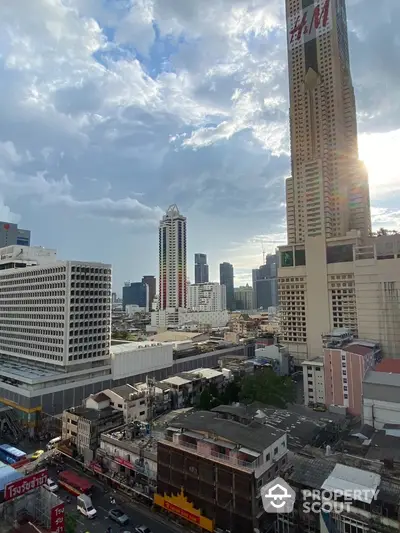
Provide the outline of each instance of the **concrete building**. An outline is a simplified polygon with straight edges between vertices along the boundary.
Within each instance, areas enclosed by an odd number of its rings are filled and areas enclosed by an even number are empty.
[[[149,417],[149,399],[146,391],[137,389],[134,385],[126,384],[110,389],[106,389],[102,392],[110,399],[109,404],[113,409],[117,409],[123,413],[125,424],[130,423],[136,420],[146,422]]]
[[[30,230],[19,229],[17,224],[10,223],[8,222],[0,221],[0,249],[3,248],[14,245],[23,246],[30,246],[31,233]]]
[[[122,289],[122,305],[124,312],[127,306],[131,306],[132,305],[137,306],[139,310],[148,311],[150,306],[149,293],[149,287],[146,283],[142,282],[126,282]]]
[[[291,370],[290,363],[290,355],[286,346],[279,344],[263,345],[256,343],[255,356],[255,365],[264,364],[269,364],[275,373],[281,376],[288,376]]]
[[[187,267],[186,244],[186,218],[180,214],[178,207],[175,205],[171,205],[160,222],[159,231],[159,268],[160,272],[159,281],[159,306],[160,310],[186,308],[187,300]]]
[[[216,312],[226,310],[227,306],[226,301],[226,287],[217,283],[201,283],[199,284],[192,284],[188,286],[188,303],[187,308],[192,311],[199,311]]]
[[[273,254],[267,255],[265,264],[256,269],[252,270],[253,298],[254,306],[257,309],[261,309],[266,310],[270,307],[276,307],[278,304],[278,291],[277,268],[277,254]]]
[[[195,284],[205,283],[209,283],[209,268],[207,262],[207,255],[200,253],[196,253],[194,258],[195,268],[194,266],[195,274]]]
[[[0,402],[11,407],[21,405],[26,423],[34,422],[37,410],[41,408],[41,397],[60,391],[68,398],[74,388],[103,382],[111,375],[110,358],[111,328],[111,265],[74,261],[58,261],[54,250],[48,250],[38,247],[9,246],[0,250]],[[46,406],[53,412],[54,402]],[[57,413],[63,410],[63,405],[58,405]]]
[[[153,308],[153,303],[156,296],[157,289],[156,288],[156,280],[155,276],[147,275],[148,276],[143,276],[142,281],[142,283],[145,283],[148,287],[148,293],[147,298],[148,306],[147,304],[148,309],[146,310],[151,311]]]
[[[361,416],[362,410],[363,381],[366,374],[370,369],[374,368],[380,357],[381,351],[379,345],[376,343],[360,340],[357,340],[348,342],[346,341],[339,345],[328,342],[324,350],[325,399],[327,406],[333,405],[345,407],[349,413],[355,416]]]
[[[233,311],[234,309],[234,271],[233,266],[229,263],[225,262],[220,264],[220,285],[225,285],[226,289],[226,304],[228,310]]]
[[[326,405],[325,388],[325,384],[324,363],[323,358],[316,358],[318,359],[303,361],[302,365],[303,369],[304,404],[307,405]]]
[[[363,386],[363,423],[371,426],[376,429],[381,430],[387,425],[400,425],[400,360],[386,359],[376,366],[375,370],[368,372],[364,379]]]
[[[260,491],[260,487],[284,472],[288,465],[286,433],[243,416],[240,410],[236,413],[234,407],[229,406],[228,411],[222,406],[209,412],[189,412],[173,419],[158,444],[157,493],[154,499],[155,504],[165,509],[172,505],[193,515],[193,509],[198,517],[197,523],[205,530],[213,531],[217,528],[235,533],[252,533],[256,530],[263,531],[272,526],[275,516],[268,515],[263,512]]]
[[[103,432],[121,425],[124,421],[123,412],[110,406],[110,400],[103,392],[89,397],[83,406],[73,407],[64,411],[62,418],[62,436],[63,440],[69,440],[76,448],[79,453],[86,455],[89,449],[92,451],[92,456],[88,458],[93,459],[93,454],[100,444],[100,436]]]
[[[350,69],[345,0],[326,1],[317,8],[305,0],[286,0],[290,94],[290,112],[292,175],[286,182],[287,230],[288,245],[279,248],[279,291],[281,314],[282,339],[299,361],[318,357],[321,352],[320,334],[336,327],[349,327],[360,336],[383,341],[383,331],[377,336],[365,332],[365,313],[369,314],[374,301],[382,297],[383,284],[394,280],[390,276],[398,267],[374,263],[375,252],[370,248],[371,258],[362,253],[362,246],[368,244],[371,226],[368,178],[366,170],[358,158],[356,107]],[[368,302],[362,300],[366,271],[375,277]],[[313,23],[318,30],[304,34],[304,26],[311,28]],[[374,310],[374,316],[378,318],[383,310],[379,304]],[[375,287],[381,283],[382,287],[375,292]]]
[[[234,289],[235,299],[235,308],[242,311],[248,310],[252,310],[255,308],[254,301],[253,292],[253,288],[247,284],[246,286],[242,286]]]
[[[207,329],[226,327],[229,321],[229,313],[227,310],[213,311],[193,311],[185,309],[179,311],[179,320],[178,322],[179,326],[189,327],[191,324],[194,328]]]

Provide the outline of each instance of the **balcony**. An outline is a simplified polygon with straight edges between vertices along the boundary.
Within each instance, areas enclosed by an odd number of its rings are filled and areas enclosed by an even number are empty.
[[[206,448],[195,445],[181,439],[177,439],[166,435],[160,442],[166,445],[175,447],[183,450],[191,452],[196,455],[218,462],[249,473],[255,471],[262,463],[257,459],[252,462],[249,462],[241,460],[235,455],[222,454]]]

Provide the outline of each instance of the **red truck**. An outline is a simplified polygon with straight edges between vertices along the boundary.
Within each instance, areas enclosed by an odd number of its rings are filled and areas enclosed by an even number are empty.
[[[80,476],[73,471],[69,470],[65,470],[60,473],[58,477],[59,485],[61,486],[70,493],[77,496],[81,494],[91,495],[93,488],[93,484],[86,478]]]

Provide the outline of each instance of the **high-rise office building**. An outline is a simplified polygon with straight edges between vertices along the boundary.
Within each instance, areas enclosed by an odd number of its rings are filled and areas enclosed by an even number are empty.
[[[369,244],[371,225],[368,179],[365,167],[358,159],[356,108],[350,69],[345,0],[286,0],[290,97],[290,115],[292,174],[286,183],[287,224],[288,246],[280,246],[278,279],[281,314],[281,338],[298,361],[321,354],[322,347],[321,336],[336,328],[348,328],[355,334],[362,335],[368,321],[363,322],[357,314],[357,303],[362,301],[361,287],[365,287],[364,264],[359,261],[362,247]]]
[[[18,225],[13,223],[3,222],[0,221],[0,248],[1,248],[13,245],[30,246],[30,240],[31,234],[30,230],[26,230],[18,228]]]
[[[229,263],[225,262],[220,264],[220,284],[225,285],[226,289],[226,305],[228,310],[233,311],[235,308],[234,285],[234,271],[233,266]]]
[[[186,244],[186,218],[180,214],[178,207],[175,205],[171,205],[160,222],[159,231],[159,268],[160,272],[159,281],[159,309],[162,310],[173,308],[186,308],[187,298],[187,277]]]
[[[253,269],[252,273],[253,293],[253,301],[256,308],[266,310],[270,307],[276,307],[278,304],[278,291],[277,268],[277,254],[270,254],[272,255],[267,255],[265,264],[261,266],[257,269]]]
[[[148,310],[150,302],[149,295],[149,288],[147,284],[142,282],[126,282],[122,289],[122,307],[125,312],[127,306],[132,305],[138,306],[141,310]]]
[[[153,303],[156,295],[156,280],[155,276],[151,276],[149,275],[147,276],[143,276],[142,281],[142,283],[145,283],[148,287],[148,310],[152,310]]]
[[[205,283],[209,283],[209,268],[207,262],[207,255],[200,253],[196,253],[194,258],[195,262],[195,284]]]

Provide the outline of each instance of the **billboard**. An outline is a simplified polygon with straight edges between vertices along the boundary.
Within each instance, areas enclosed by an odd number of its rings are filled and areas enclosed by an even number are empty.
[[[292,50],[331,31],[332,25],[331,0],[319,0],[289,18],[288,23],[288,37],[289,49]]]
[[[51,533],[64,533],[65,527],[65,514],[64,503],[60,503],[51,509],[51,515],[50,519],[51,527]]]
[[[4,499],[8,501],[25,494],[39,487],[44,485],[47,481],[48,477],[48,473],[46,469],[40,471],[27,476],[23,478],[10,483],[5,486],[4,493]]]

